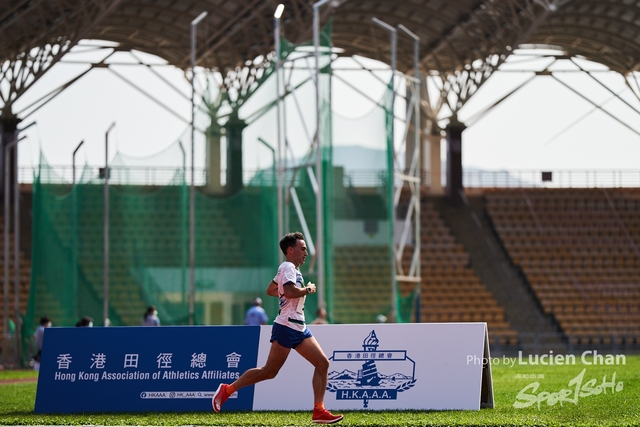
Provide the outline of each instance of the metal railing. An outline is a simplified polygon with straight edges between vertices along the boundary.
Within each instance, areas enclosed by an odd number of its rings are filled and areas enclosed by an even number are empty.
[[[181,172],[181,168],[171,167],[123,167],[113,166],[109,168],[109,184],[164,185],[171,183],[176,178],[176,174]],[[73,181],[73,168],[70,166],[49,166],[40,170],[41,178],[42,182],[53,184],[71,184]],[[76,170],[76,180],[79,181],[101,182],[104,178],[102,167],[95,166]],[[19,183],[32,183],[38,173],[38,167],[20,167],[18,177]],[[200,185],[206,181],[206,175],[204,170],[196,171],[196,182],[200,181]],[[84,173],[85,176],[80,176]]]
[[[587,169],[563,170],[508,170],[499,171],[463,170],[463,188],[624,188],[635,188],[640,187],[640,170],[591,170]],[[425,186],[430,186],[430,176],[428,171],[423,171],[422,180]],[[442,186],[446,187],[446,172],[443,171],[441,177]]]
[[[478,171],[471,170],[463,172],[463,186],[467,188],[530,188],[534,187],[541,188],[602,188],[640,187],[640,170],[560,170],[556,171],[544,170],[487,171]]]
[[[494,171],[468,170],[463,172],[463,188],[607,188],[640,187],[640,170],[586,170],[528,170]],[[167,185],[176,180],[176,174],[182,172],[180,168],[173,167],[133,166],[112,166],[110,170],[110,183],[125,185]],[[344,171],[343,182],[344,186],[363,187],[380,187],[386,183],[385,170],[375,169],[368,170],[358,169]],[[72,182],[73,170],[71,166],[50,166],[42,170],[44,183],[68,184]],[[37,167],[19,167],[18,183],[32,183],[35,175],[38,171]],[[245,184],[250,183],[260,172],[268,181],[272,174],[271,170],[243,170],[243,179]],[[204,185],[208,180],[208,172],[205,168],[196,169],[195,180],[196,185]],[[90,181],[100,182],[100,167],[89,168],[92,174]],[[429,186],[429,171],[423,171],[423,185]],[[221,182],[224,186],[227,171],[221,170]],[[442,185],[446,187],[446,172],[442,172]],[[185,178],[188,182],[191,174],[185,174]]]

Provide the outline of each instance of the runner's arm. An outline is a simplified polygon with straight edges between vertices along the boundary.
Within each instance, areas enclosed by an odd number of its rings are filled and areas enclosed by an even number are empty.
[[[300,298],[310,293],[316,293],[316,285],[310,282],[308,283],[307,287],[297,288],[293,282],[288,282],[283,286],[284,292],[284,296],[289,299]],[[306,290],[309,288],[310,292]]]
[[[275,281],[271,281],[266,291],[266,294],[270,296],[277,297],[278,297],[278,286],[276,282]]]

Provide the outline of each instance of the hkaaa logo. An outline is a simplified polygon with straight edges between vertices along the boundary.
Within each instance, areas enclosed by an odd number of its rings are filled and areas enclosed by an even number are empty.
[[[368,408],[369,400],[397,400],[398,393],[408,390],[416,384],[415,371],[415,362],[407,356],[406,350],[379,349],[379,341],[373,329],[362,343],[362,350],[340,350],[334,351],[331,357],[333,370],[329,373],[327,390],[336,393],[336,400],[363,400],[363,408]]]

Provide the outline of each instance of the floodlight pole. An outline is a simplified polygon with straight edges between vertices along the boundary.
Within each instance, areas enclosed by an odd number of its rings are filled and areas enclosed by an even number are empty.
[[[184,247],[184,243],[186,240],[186,233],[184,227],[184,222],[186,219],[184,213],[184,204],[183,206],[184,198],[183,200],[184,193],[181,192],[180,204],[181,208],[180,212],[181,212],[180,222],[181,224],[181,239],[182,243],[181,252],[181,266],[185,267],[187,258],[186,248]],[[180,140],[179,145],[182,155],[182,171],[183,183],[186,183],[186,151],[183,145],[182,140]],[[186,278],[184,274],[181,274],[180,285],[181,283],[181,304],[184,304],[185,300],[186,288]]]
[[[105,160],[104,177],[105,181],[104,188],[104,242],[103,269],[103,325],[107,326],[109,312],[109,236],[109,175],[110,175],[108,163],[109,159],[108,152],[108,139],[110,131],[115,127],[115,122],[113,122],[106,132],[105,135]]]
[[[394,133],[395,129],[394,122],[394,113],[396,92],[395,91],[396,56],[397,36],[397,32],[395,28],[373,16],[372,22],[384,29],[390,32],[391,54],[391,64],[392,76],[391,80],[392,96],[390,108],[391,110],[390,133],[391,142],[389,141],[387,165],[389,180],[387,191],[389,214],[389,238],[390,242],[391,278],[391,290],[392,300],[390,317],[392,322],[397,322],[397,294],[396,277],[395,254],[393,249],[395,244],[394,228],[395,224],[395,212],[393,206],[393,190],[395,178],[393,152],[394,154]]]
[[[319,8],[332,0],[321,0],[313,4],[313,35],[315,59],[315,71],[316,77],[315,81],[316,103],[316,176],[317,183],[316,208],[316,221],[317,231],[316,242],[317,266],[318,269],[317,278],[318,307],[326,307],[325,295],[324,238],[324,230],[325,226],[324,221],[324,189],[322,163],[322,143],[321,120],[320,79],[320,29]]]
[[[282,156],[283,150],[282,138],[281,93],[280,84],[281,48],[280,44],[281,30],[280,24],[282,13],[284,9],[284,4],[279,4],[274,14],[274,41],[276,56],[275,68],[276,80],[276,101],[277,123],[277,155],[274,159],[276,169],[277,177],[276,185],[277,189],[277,220],[278,238],[282,237],[284,233],[283,216],[284,218],[283,195],[283,165]],[[284,255],[281,251],[277,251],[280,264],[284,259]]]
[[[78,150],[80,149],[84,142],[84,140],[82,140],[77,146],[73,152],[72,157],[72,185],[75,185],[76,171],[76,166],[75,157]]]
[[[421,82],[419,66],[420,44],[420,38],[403,25],[399,23],[398,28],[414,40],[414,76],[417,81],[413,83],[416,87],[414,94],[414,134],[414,157],[413,161],[417,162],[414,172],[414,177],[417,181],[410,184],[417,187],[417,194],[413,194],[412,197],[416,198],[414,206],[414,255],[417,259],[415,275],[417,280],[416,285],[416,297],[415,308],[416,312],[415,319],[416,323],[421,323],[421,257],[420,228],[421,224],[420,217],[420,206],[419,185],[422,174],[421,150],[420,121],[420,88]]]
[[[77,295],[77,287],[78,267],[77,263],[78,257],[78,222],[77,199],[77,192],[75,188],[76,182],[76,162],[75,157],[77,152],[85,142],[83,139],[77,146],[73,152],[72,157],[72,194],[73,236],[73,248],[72,252],[73,260],[73,287],[74,295]],[[77,309],[77,300],[75,304]]]
[[[196,28],[199,22],[207,16],[206,10],[193,20],[190,27],[191,31],[191,105],[191,172],[190,195],[189,241],[190,275],[189,319],[189,324],[194,326],[195,322],[195,228],[195,112],[195,77],[196,55]]]
[[[276,150],[262,138],[258,136],[257,140],[262,143],[265,147],[271,151],[274,167],[275,169],[276,159]]]

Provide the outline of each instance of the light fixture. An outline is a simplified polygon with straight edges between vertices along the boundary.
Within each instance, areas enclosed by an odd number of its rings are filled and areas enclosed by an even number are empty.
[[[284,10],[284,4],[279,4],[276,9],[274,16],[276,19],[280,19]]]

